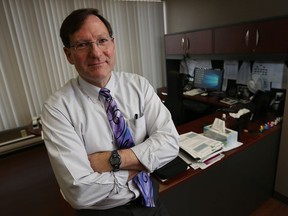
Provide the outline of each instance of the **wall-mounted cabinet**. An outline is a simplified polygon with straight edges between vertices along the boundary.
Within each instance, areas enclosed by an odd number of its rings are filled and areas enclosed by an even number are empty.
[[[258,45],[259,46],[255,47],[255,52],[260,53],[287,53],[288,51],[288,19],[285,19],[281,20],[276,20],[263,23],[259,23],[256,27],[258,31],[259,36],[258,41]]]
[[[169,35],[165,35],[165,51],[166,55],[179,55],[204,54],[208,54],[212,53],[212,30],[204,30],[202,31],[197,31],[186,33],[173,34]]]
[[[218,28],[214,30],[214,53],[221,54],[242,53],[249,53],[252,48],[252,33],[250,29],[252,28],[252,25],[246,24],[248,25],[244,25],[228,27]]]
[[[235,54],[239,55],[260,54],[288,54],[288,18],[282,18],[280,19],[275,19],[267,21],[256,22],[222,27],[217,27],[205,30],[194,31],[183,33],[165,35],[164,39],[165,43],[165,52],[167,57],[194,55],[205,55],[210,54],[214,56]]]
[[[185,53],[185,34],[174,34],[172,35],[165,35],[164,39],[165,45],[165,51],[166,55],[184,55]]]
[[[233,26],[229,27],[215,28],[214,31],[214,54],[232,54],[261,53],[287,53],[288,49],[288,19],[282,19],[278,20],[274,20],[263,22],[247,24]]]

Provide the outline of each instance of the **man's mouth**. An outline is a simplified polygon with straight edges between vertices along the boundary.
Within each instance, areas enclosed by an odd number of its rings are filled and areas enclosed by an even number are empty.
[[[105,62],[105,61],[101,62],[96,62],[88,64],[89,67],[94,67],[101,66],[106,63]]]

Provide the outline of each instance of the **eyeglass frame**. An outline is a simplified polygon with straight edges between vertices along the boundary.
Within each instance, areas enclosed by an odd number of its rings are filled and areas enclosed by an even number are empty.
[[[91,49],[94,47],[92,45],[95,43],[99,49],[102,49],[100,50],[104,51],[110,47],[108,46],[108,47],[104,47],[104,50],[103,47],[101,47],[101,42],[99,41],[103,40],[107,40],[103,42],[102,43],[103,43],[107,42],[108,44],[107,45],[109,45],[110,42],[114,40],[114,37],[110,36],[106,37],[104,37],[99,39],[95,41],[78,42],[74,45],[69,46],[69,48],[73,48],[76,52],[83,51],[88,51],[88,48]],[[82,45],[80,44],[85,45],[83,44],[87,45],[87,46],[80,48],[82,47],[78,48],[80,47],[77,48],[77,46]]]

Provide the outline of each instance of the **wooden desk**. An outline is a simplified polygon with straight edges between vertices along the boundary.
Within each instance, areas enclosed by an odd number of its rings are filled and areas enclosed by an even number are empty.
[[[5,216],[16,216],[20,215],[39,216],[54,216],[58,215],[65,216],[76,216],[75,211],[63,198],[60,192],[60,190],[49,161],[48,155],[43,140],[42,143],[21,149],[11,153],[5,154],[0,156],[0,171],[1,169],[0,178],[0,215]]]
[[[280,137],[280,125],[267,130],[262,133],[258,133],[257,129],[262,122],[258,122],[247,125],[251,132],[241,132],[239,135],[239,141],[245,143],[236,149],[226,152],[224,158],[218,162],[204,170],[197,169],[197,170],[190,169],[180,175],[160,184],[160,194],[162,199],[172,216],[199,215],[219,215],[223,216],[238,215],[240,216],[247,215],[272,195],[274,191],[274,183]],[[177,127],[179,134],[184,133],[192,130],[201,134],[203,126],[213,123],[215,115],[211,115]],[[219,112],[216,116],[222,116]]]
[[[167,98],[167,87],[162,87],[157,89],[157,94],[160,98],[162,102],[165,102]]]
[[[160,184],[160,195],[171,215],[184,216],[199,215],[204,216],[208,215],[225,216],[237,215],[241,216],[246,215],[271,196],[274,190],[274,181],[280,134],[280,125],[260,134],[256,133],[240,133],[240,140],[244,141],[244,145],[234,150],[227,152],[222,160],[204,170],[189,170],[172,179]],[[64,216],[72,216],[76,213],[62,197],[50,164],[44,143],[0,156],[0,183],[2,187],[0,189],[0,215],[7,215],[12,216],[16,215],[43,216],[59,215]],[[204,125],[210,124],[213,120],[213,116],[208,116],[197,120],[177,127],[179,133],[184,133],[192,130],[201,133]],[[251,129],[253,132],[257,127]],[[221,112],[216,115],[221,116]],[[17,202],[17,208],[14,207]]]

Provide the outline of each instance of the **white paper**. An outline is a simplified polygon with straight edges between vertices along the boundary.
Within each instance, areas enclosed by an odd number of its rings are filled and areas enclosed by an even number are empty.
[[[228,79],[223,79],[222,86],[222,90],[224,93],[227,89],[228,83]]]
[[[208,160],[204,162],[198,162],[197,164],[201,169],[205,169],[215,163],[220,160],[224,157],[224,154],[220,154],[216,156],[215,157]]]
[[[200,159],[206,157],[212,153],[219,150],[223,148],[223,143],[219,141],[212,139],[196,133],[194,132],[190,132],[185,134],[180,135],[179,144],[180,144],[180,148],[184,150],[185,152],[189,154],[195,159]]]
[[[187,70],[190,76],[194,77],[194,72],[195,68],[206,68],[211,69],[212,67],[212,65],[211,60],[197,60],[189,59],[185,59],[186,63]],[[182,62],[181,63],[182,65]]]
[[[252,76],[256,74],[256,75],[260,75],[261,78],[263,83],[263,90],[269,91],[271,88],[278,88],[283,89],[281,88],[286,88],[286,78],[287,68],[285,64],[286,63],[279,62],[281,63],[269,63],[255,62],[253,65],[252,72]]]
[[[215,118],[215,119],[211,127],[212,128],[215,130],[216,130],[221,133],[225,133],[225,121],[222,120],[218,118]]]
[[[186,59],[187,68],[188,72],[191,77],[194,77],[194,71],[197,64],[197,61],[190,59]]]
[[[223,152],[225,152],[231,150],[240,146],[244,144],[241,142],[236,142],[236,143],[232,145],[226,146],[223,147]]]
[[[225,60],[224,63],[224,68],[223,66],[224,72],[224,79],[229,79],[236,80],[238,72],[238,61],[232,60],[234,61],[229,61]]]
[[[180,63],[180,67],[179,72],[183,74],[188,74],[188,70],[187,66],[186,61],[184,58]]]
[[[245,108],[240,109],[237,113],[229,113],[230,116],[234,118],[239,118],[243,115],[250,112],[250,110]]]
[[[212,67],[212,65],[211,60],[197,60],[196,63],[196,67],[201,68],[211,69]]]
[[[247,85],[247,84],[251,77],[251,66],[250,62],[243,62],[240,67],[239,70],[238,74],[237,75],[236,83],[239,84]]]

